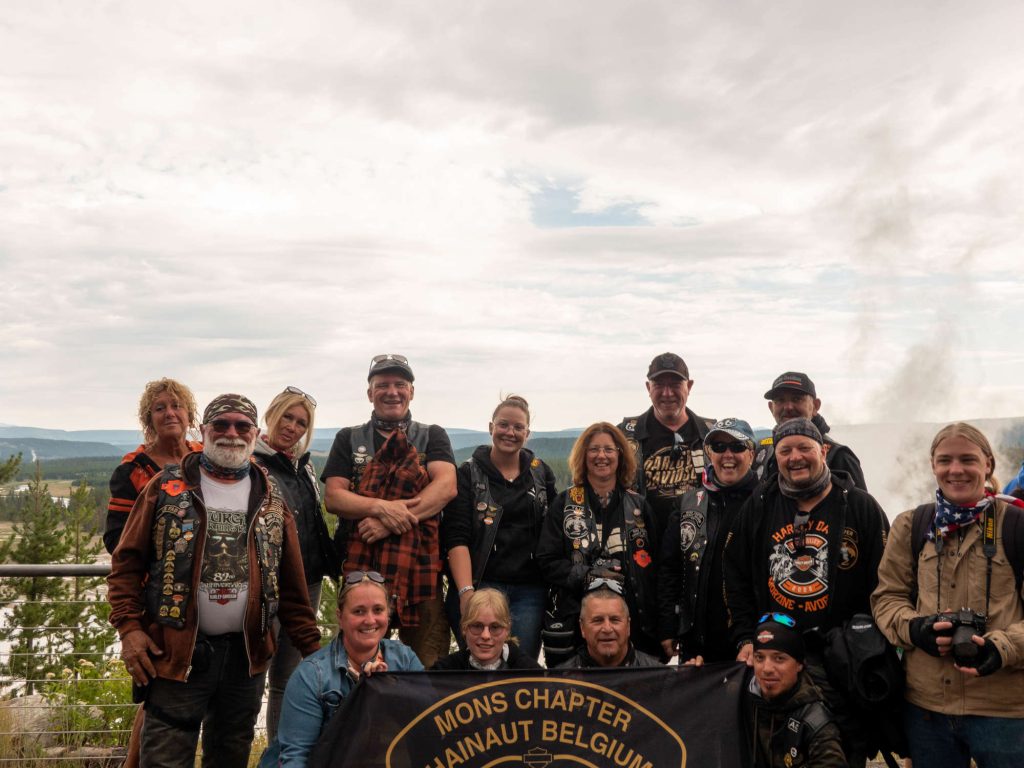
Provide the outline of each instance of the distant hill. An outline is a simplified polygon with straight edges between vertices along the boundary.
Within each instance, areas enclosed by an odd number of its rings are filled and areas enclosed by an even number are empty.
[[[23,462],[27,463],[38,459],[42,461],[58,459],[86,457],[120,457],[126,452],[111,443],[32,438],[14,438],[0,437],[0,458],[21,453]]]

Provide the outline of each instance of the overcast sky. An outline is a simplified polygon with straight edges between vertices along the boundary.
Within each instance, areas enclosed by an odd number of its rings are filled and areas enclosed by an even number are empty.
[[[695,382],[690,405],[701,415],[770,421],[762,394],[782,370],[805,370],[817,383],[825,415],[837,423],[1024,415],[1024,255],[1024,5],[1009,3],[716,3],[700,8],[677,2],[247,2],[8,3],[0,31],[0,423],[69,429],[129,427],[144,382],[167,375],[191,385],[202,406],[219,391],[243,391],[262,408],[284,385],[295,384],[318,398],[320,425],[365,421],[368,359],[381,351],[407,354],[417,375],[415,417],[453,427],[484,428],[500,393],[519,392],[533,404],[535,430],[558,429],[638,413],[649,404],[642,384],[649,359],[667,349],[684,356]]]

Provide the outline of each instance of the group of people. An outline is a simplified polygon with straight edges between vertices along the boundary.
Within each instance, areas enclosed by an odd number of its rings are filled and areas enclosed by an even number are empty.
[[[744,662],[753,668],[743,718],[755,766],[864,766],[873,741],[857,711],[826,668],[825,638],[859,614],[871,615],[888,640],[903,649],[906,672],[905,735],[917,766],[1018,766],[1024,758],[1024,620],[1020,560],[1024,558],[1024,503],[996,492],[994,452],[983,434],[961,422],[942,429],[931,446],[936,501],[903,514],[892,524],[869,493],[856,454],[830,437],[813,381],[804,373],[784,372],[764,394],[776,425],[770,438],[758,440],[746,420],[700,418],[687,406],[694,381],[679,355],[656,355],[646,372],[650,409],[621,423],[599,422],[585,428],[569,454],[570,485],[558,493],[553,471],[528,449],[530,406],[518,395],[501,400],[487,425],[491,439],[458,468],[445,430],[411,419],[415,375],[404,355],[374,356],[368,372],[369,422],[338,431],[322,473],[323,500],[308,456],[317,401],[291,386],[269,403],[261,432],[255,404],[240,394],[220,395],[201,414],[188,387],[168,378],[147,385],[138,410],[146,441],[113,472],[105,545],[113,553],[108,597],[140,708],[130,742],[129,766],[190,766],[202,729],[204,766],[246,765],[269,669],[268,739],[262,765],[302,765],[328,719],[360,677],[387,670],[537,668],[541,652],[547,668]],[[339,578],[336,638],[323,648],[315,616],[324,577]],[[321,508],[338,517],[333,541]],[[197,426],[203,442],[189,442]]]

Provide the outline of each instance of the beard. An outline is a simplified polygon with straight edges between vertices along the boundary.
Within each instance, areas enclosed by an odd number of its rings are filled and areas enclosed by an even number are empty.
[[[238,469],[244,466],[249,460],[252,454],[253,446],[245,440],[237,439],[221,438],[211,442],[204,443],[203,452],[212,463],[226,469]]]

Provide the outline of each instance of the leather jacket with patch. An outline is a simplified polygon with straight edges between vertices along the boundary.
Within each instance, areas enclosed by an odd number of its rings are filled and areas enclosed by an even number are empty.
[[[133,508],[112,559],[108,585],[108,599],[111,605],[110,621],[122,638],[132,631],[143,630],[164,653],[153,658],[158,677],[186,682],[198,633],[198,607],[193,599],[184,599],[185,590],[174,591],[176,583],[186,585],[190,596],[198,595],[206,536],[207,517],[200,486],[199,453],[190,453],[182,461],[180,479],[160,472],[144,489]],[[265,671],[276,648],[276,632],[269,631],[271,614],[275,611],[293,643],[304,656],[318,649],[320,636],[308,597],[294,520],[272,488],[265,470],[253,463],[249,472],[252,482],[248,510],[248,538],[249,586],[243,629],[251,676]],[[191,511],[178,517],[179,536],[170,536],[167,520],[163,531],[158,530],[159,520],[171,515],[162,515],[156,506],[169,490],[185,494]],[[190,542],[196,543],[191,559],[186,546],[181,567],[167,557],[167,541],[174,546],[186,533],[181,521],[192,520]],[[156,566],[161,580],[155,606],[145,598]],[[163,576],[171,562],[171,595],[165,595]],[[170,607],[178,603],[182,608],[177,617],[170,617]],[[160,606],[168,606],[168,616],[160,617]],[[275,499],[282,514],[274,511]],[[179,593],[183,600],[173,600]],[[279,544],[270,543],[279,537]]]

